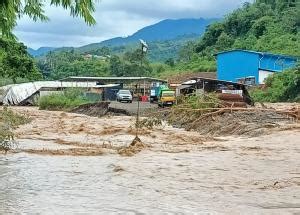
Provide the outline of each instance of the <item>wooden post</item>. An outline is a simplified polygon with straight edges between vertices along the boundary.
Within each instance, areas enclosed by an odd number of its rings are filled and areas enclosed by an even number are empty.
[[[145,87],[146,82],[145,84],[145,78],[144,81],[144,95],[145,97],[145,93],[146,85]]]

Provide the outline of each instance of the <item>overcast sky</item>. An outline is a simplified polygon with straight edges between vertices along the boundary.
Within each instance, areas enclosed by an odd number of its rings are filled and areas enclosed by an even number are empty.
[[[164,19],[197,18],[217,18],[222,17],[229,12],[243,4],[243,2],[251,0],[125,0],[100,0],[96,5],[96,12],[93,14],[97,22],[95,26],[90,27],[85,24],[82,19],[70,17],[69,12],[59,8],[51,7],[47,6],[45,11],[51,20],[45,23],[39,22],[35,23],[26,17],[22,17],[19,21],[17,27],[14,31],[20,41],[25,43],[28,47],[37,48],[44,46],[58,47],[65,46],[80,46],[101,41],[119,36],[127,36],[132,34],[141,28],[158,22]]]

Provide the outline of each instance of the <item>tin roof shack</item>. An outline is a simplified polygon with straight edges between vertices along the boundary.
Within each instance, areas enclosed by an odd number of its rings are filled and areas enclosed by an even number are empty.
[[[239,82],[244,83],[248,85],[264,84],[265,79],[269,76],[277,72],[281,72],[287,69],[295,67],[298,61],[298,57],[287,56],[283,55],[278,55],[267,53],[259,52],[244,50],[233,50],[229,51],[221,52],[217,54],[217,79],[222,80],[234,82]]]
[[[189,78],[199,77],[215,79],[216,77],[216,72],[197,72],[197,73],[190,71],[186,71],[178,74],[170,75],[172,76],[168,78],[169,87],[174,90],[180,86],[185,81],[191,79]]]
[[[207,78],[198,77],[196,78],[191,78],[189,81],[182,83],[178,90],[179,90],[181,95],[187,95],[196,93],[197,94],[210,93],[214,92],[219,94],[219,99],[234,102],[244,102],[250,105],[253,105],[253,101],[250,96],[246,86],[245,84],[229,82],[215,79],[211,79]]]

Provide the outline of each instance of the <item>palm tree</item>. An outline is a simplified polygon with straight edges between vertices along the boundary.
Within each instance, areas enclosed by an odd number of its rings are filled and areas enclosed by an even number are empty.
[[[42,21],[47,21],[48,17],[44,13],[44,7],[46,3],[52,6],[61,7],[70,10],[70,14],[75,17],[76,16],[82,17],[88,25],[94,25],[96,22],[92,15],[95,9],[93,0],[52,0],[48,1],[42,0],[0,0],[0,36],[11,38],[15,36],[12,33],[13,28],[17,25],[17,19],[25,15],[29,16],[33,21],[41,20]]]

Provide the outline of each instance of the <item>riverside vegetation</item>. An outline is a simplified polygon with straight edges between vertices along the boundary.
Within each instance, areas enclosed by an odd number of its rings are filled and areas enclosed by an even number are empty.
[[[267,78],[266,83],[266,84],[263,89],[261,88],[256,88],[251,91],[250,90],[251,95],[255,101],[260,102],[300,102],[300,67],[296,68],[298,69],[286,71],[281,73],[277,73]]]
[[[14,130],[19,126],[30,122],[29,118],[19,114],[15,113],[7,108],[5,106],[0,112],[0,151],[4,151],[5,153],[13,147],[16,143],[14,140]]]
[[[94,101],[89,100],[85,95],[84,97],[84,91],[75,88],[73,89],[69,89],[62,92],[57,93],[48,95],[40,98],[38,102],[39,108],[43,110],[63,110],[67,111],[75,108],[81,105],[93,102]]]

